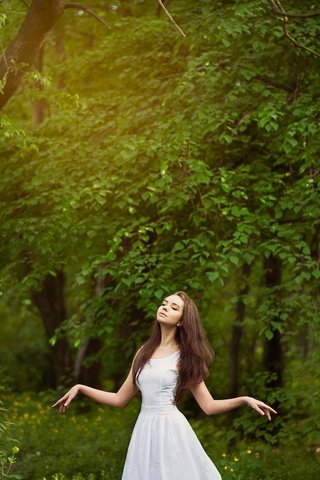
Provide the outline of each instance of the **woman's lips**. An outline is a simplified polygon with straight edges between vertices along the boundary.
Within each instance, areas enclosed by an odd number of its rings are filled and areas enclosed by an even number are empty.
[[[163,312],[159,312],[159,315],[162,315],[166,317],[167,315]]]

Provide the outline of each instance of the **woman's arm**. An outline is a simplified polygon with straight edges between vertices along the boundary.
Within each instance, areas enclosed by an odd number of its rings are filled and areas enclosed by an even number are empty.
[[[211,415],[228,411],[239,407],[243,405],[248,405],[262,415],[265,415],[271,421],[271,413],[278,413],[273,409],[267,405],[263,402],[248,396],[245,396],[228,399],[220,400],[216,400],[213,398],[208,390],[204,381],[203,381],[190,388],[197,402],[201,408],[207,415]]]
[[[125,381],[118,391],[117,393],[107,392],[84,385],[78,384],[74,386],[62,397],[58,401],[51,406],[54,407],[59,407],[59,412],[64,413],[74,398],[80,393],[99,403],[118,408],[124,408],[136,394],[138,392],[138,388],[133,384],[132,369],[133,363],[130,370],[130,371]],[[136,357],[137,353],[134,358]]]

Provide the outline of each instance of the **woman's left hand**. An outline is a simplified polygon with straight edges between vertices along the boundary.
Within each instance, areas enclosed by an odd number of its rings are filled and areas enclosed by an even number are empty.
[[[263,402],[256,399],[252,397],[245,397],[245,403],[252,408],[258,412],[258,413],[267,417],[270,422],[271,419],[271,414],[277,414],[277,412],[272,408]]]

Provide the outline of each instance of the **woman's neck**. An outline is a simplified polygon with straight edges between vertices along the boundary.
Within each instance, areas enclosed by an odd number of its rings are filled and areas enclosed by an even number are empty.
[[[168,330],[162,327],[161,330],[161,340],[158,349],[167,350],[175,350],[179,346],[176,339],[176,329],[169,328],[171,329],[169,330]]]

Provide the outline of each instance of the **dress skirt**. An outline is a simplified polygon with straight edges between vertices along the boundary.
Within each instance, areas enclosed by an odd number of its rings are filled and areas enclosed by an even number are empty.
[[[175,406],[167,410],[157,407],[142,408],[132,433],[122,477],[122,480],[221,480],[221,476],[213,463],[203,448],[187,419]]]

